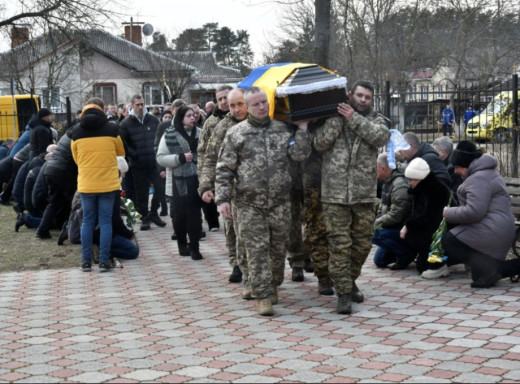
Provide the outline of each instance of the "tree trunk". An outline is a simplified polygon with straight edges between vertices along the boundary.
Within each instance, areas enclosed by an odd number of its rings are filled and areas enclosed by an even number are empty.
[[[331,0],[315,0],[315,62],[320,65],[327,68],[329,67],[329,54],[330,38],[331,6]]]

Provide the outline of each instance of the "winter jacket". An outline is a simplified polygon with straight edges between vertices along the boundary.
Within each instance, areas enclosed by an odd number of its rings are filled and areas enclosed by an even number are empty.
[[[180,155],[190,151],[189,143],[185,139],[174,127],[170,127],[166,131],[160,141],[157,153],[157,161],[160,166],[167,168],[165,194],[168,196],[173,196],[173,182],[183,183],[188,177],[197,175],[197,168],[198,156],[197,152],[193,152],[193,160],[190,162],[186,162],[182,163]],[[177,149],[172,153],[168,145],[167,137],[171,137],[173,141],[173,145]],[[195,141],[199,139],[201,132],[200,128],[194,127],[195,131]],[[178,185],[177,190],[186,189],[186,184],[181,187]],[[191,135],[191,130],[187,134]]]
[[[214,130],[218,123],[223,120],[228,113],[228,111],[224,111],[216,107],[213,112],[205,121],[203,126],[202,131],[197,150],[199,156],[198,169],[198,173],[200,176],[203,172],[202,167],[203,169],[205,158],[205,154]]]
[[[120,123],[120,132],[125,146],[125,150],[129,161],[130,168],[146,169],[158,171],[155,155],[156,155],[154,145],[157,128],[160,122],[157,117],[150,113],[144,113],[142,121],[135,115],[131,114]]]
[[[322,153],[322,175],[321,202],[346,205],[362,203],[374,203],[376,199],[377,180],[376,163],[379,148],[385,146],[390,137],[390,132],[385,124],[385,118],[371,109],[363,116],[355,111],[350,121],[337,117],[331,119],[330,123],[320,128],[315,132],[313,142],[315,149]]]
[[[204,166],[198,166],[199,176],[199,187],[198,191],[201,196],[205,191],[214,190],[216,167],[220,151],[226,134],[230,128],[239,122],[229,114],[228,114],[215,126],[212,133],[205,151],[204,157],[202,160]],[[201,162],[199,154],[199,164]]]
[[[78,167],[78,191],[81,193],[103,193],[115,191],[121,188],[120,183],[117,156],[124,156],[125,152],[123,143],[118,133],[118,128],[116,124],[108,121],[106,116],[103,112],[93,108],[86,110],[83,116],[80,120],[80,124],[75,126],[71,134],[71,149],[73,158]]]
[[[30,121],[29,125],[31,126],[30,133],[29,141],[30,147],[29,160],[31,160],[36,156],[42,153],[46,152],[48,146],[53,143],[53,136],[50,128],[52,123],[44,121],[40,119],[36,119]]]
[[[498,163],[495,157],[485,154],[472,161],[468,168],[467,177],[458,189],[459,206],[447,208],[445,216],[447,221],[457,225],[449,231],[468,246],[499,260],[505,260],[514,238],[515,232],[515,226],[511,208],[510,199],[504,181],[496,169]]]
[[[32,191],[31,196],[32,205],[36,211],[44,211],[48,203],[49,199],[48,189],[48,185],[45,178],[45,170],[48,166],[48,162],[46,160],[38,172]]]
[[[450,175],[446,166],[440,158],[438,154],[433,147],[428,143],[424,142],[420,144],[419,150],[416,153],[408,162],[409,163],[415,158],[419,157],[426,161],[429,166],[431,171],[436,175],[439,180],[444,182],[447,186],[451,187],[452,184]]]
[[[375,226],[388,227],[396,227],[401,228],[405,220],[409,215],[411,211],[411,199],[408,192],[409,188],[408,182],[403,173],[396,169],[394,169],[387,179],[385,179],[382,185],[380,213],[376,219]]]
[[[14,158],[17,153],[27,144],[29,143],[31,126],[30,125],[32,121],[37,119],[38,118],[34,115],[33,115],[26,126],[24,131],[22,134],[15,143],[11,151],[9,157]]]
[[[451,124],[449,125],[453,124],[454,120],[454,115],[453,111],[449,108],[444,108],[441,113],[441,123],[444,125]]]
[[[407,233],[404,240],[410,245],[412,249],[419,250],[429,247],[432,241],[432,236],[438,228],[442,220],[444,207],[448,205],[450,191],[448,187],[435,176],[431,171],[426,178],[419,182],[415,188],[409,188],[409,193],[412,199],[412,210],[410,216],[404,221],[407,228]]]
[[[10,150],[5,143],[1,143],[3,144],[0,144],[0,160],[2,160],[7,157],[9,156]]]
[[[294,133],[292,129],[280,121],[272,120],[265,127],[254,125],[247,119],[231,127],[225,137],[223,146],[217,164],[215,187],[216,203],[230,202],[232,198],[245,204],[262,209],[269,209],[289,201],[292,184],[289,168],[289,161],[303,161],[310,153],[311,149],[309,133],[299,130]]]
[[[53,152],[52,157],[46,162],[48,163],[45,169],[45,175],[57,178],[72,179],[77,179],[78,172],[76,163],[74,161],[71,148],[71,135],[72,131],[70,128],[61,138]]]

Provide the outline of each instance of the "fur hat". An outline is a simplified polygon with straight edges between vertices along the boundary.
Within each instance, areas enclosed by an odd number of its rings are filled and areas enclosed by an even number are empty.
[[[451,156],[451,162],[453,166],[457,166],[465,168],[468,168],[473,160],[482,156],[482,151],[478,149],[474,143],[470,141],[460,141]]]
[[[417,157],[410,162],[407,166],[405,170],[405,178],[417,180],[422,180],[426,178],[430,172],[430,168],[428,164],[423,158]]]
[[[38,118],[40,119],[42,118],[53,114],[49,109],[45,108],[41,108],[38,113]]]

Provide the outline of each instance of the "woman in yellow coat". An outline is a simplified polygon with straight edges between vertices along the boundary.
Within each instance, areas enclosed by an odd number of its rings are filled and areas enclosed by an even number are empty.
[[[114,200],[120,189],[120,183],[117,156],[125,156],[124,146],[118,132],[118,126],[108,120],[104,112],[103,100],[92,97],[82,111],[79,125],[74,128],[71,135],[71,148],[73,157],[78,167],[78,192],[80,193],[83,211],[83,218],[81,231],[82,259],[82,270],[86,272],[91,271],[93,232],[97,222],[100,228],[100,245],[99,266],[100,272],[110,271],[110,253],[112,237],[112,213]]]

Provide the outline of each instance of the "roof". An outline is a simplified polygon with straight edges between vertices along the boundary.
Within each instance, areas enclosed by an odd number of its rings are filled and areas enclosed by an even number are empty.
[[[51,39],[46,39],[43,35],[30,42],[27,42],[10,50],[0,54],[0,65],[8,65],[12,68],[11,61],[14,55],[16,56],[17,70],[21,70],[48,56],[58,48],[64,47],[71,44],[73,40],[86,45],[97,52],[137,72],[149,72],[163,68],[168,64],[171,68],[173,64],[177,70],[197,71],[195,67],[175,59],[147,49],[133,43],[127,40],[104,31],[96,29],[86,30],[75,31],[67,36],[59,31],[54,31]]]
[[[240,70],[235,68],[218,64],[214,53],[210,51],[169,51],[160,53],[166,56],[175,59],[190,65],[197,69],[197,80],[201,82],[216,82],[216,83],[224,81],[236,82],[240,81],[243,77]]]

